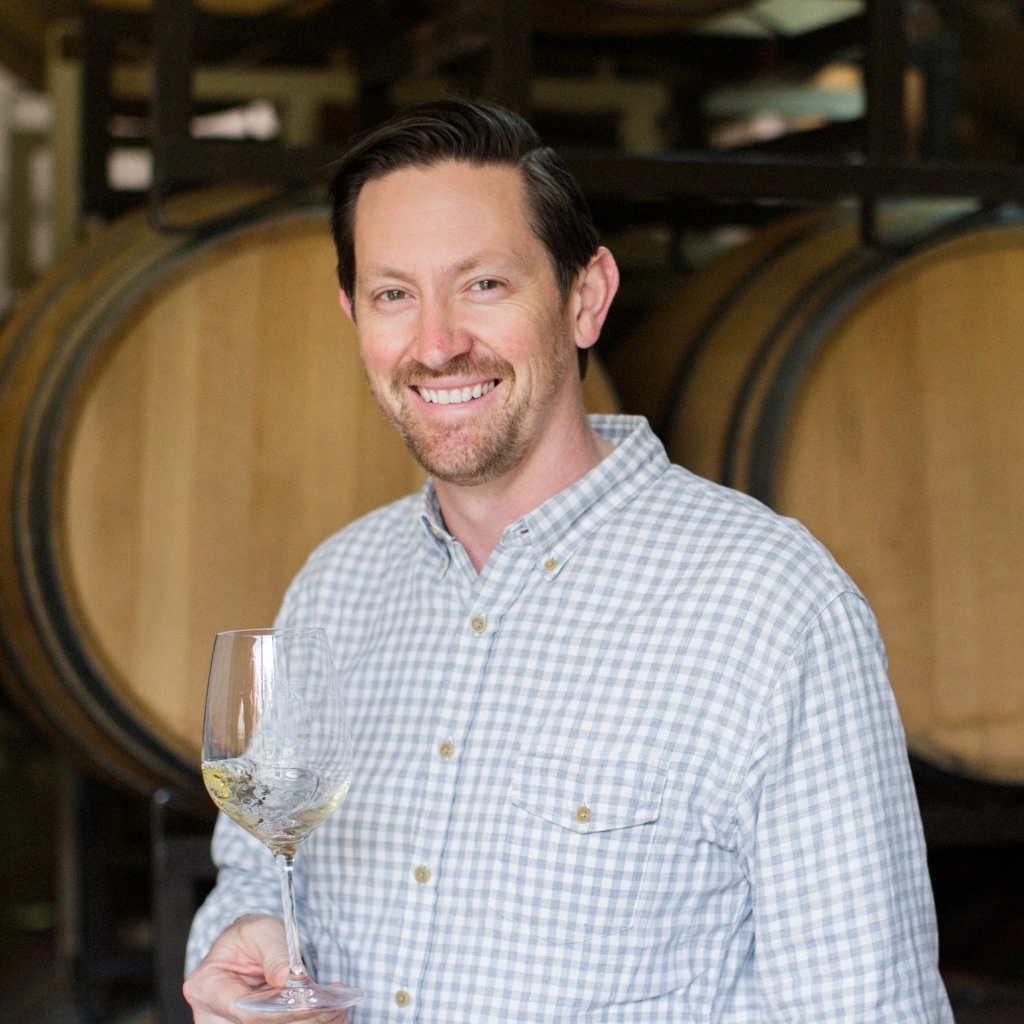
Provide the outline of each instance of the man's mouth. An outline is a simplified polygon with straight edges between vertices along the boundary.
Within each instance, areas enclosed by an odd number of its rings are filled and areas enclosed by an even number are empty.
[[[490,392],[498,382],[495,378],[475,385],[451,389],[431,388],[415,385],[414,389],[428,403],[443,405],[452,405],[463,404],[478,398]]]

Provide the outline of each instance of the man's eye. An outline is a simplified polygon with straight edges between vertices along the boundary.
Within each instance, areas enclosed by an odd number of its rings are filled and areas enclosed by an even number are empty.
[[[380,298],[388,302],[399,300],[404,297],[405,293],[402,289],[394,288],[385,290],[380,294]]]
[[[477,290],[485,291],[494,289],[499,287],[499,282],[493,279],[482,279],[482,280],[475,282],[472,287]]]

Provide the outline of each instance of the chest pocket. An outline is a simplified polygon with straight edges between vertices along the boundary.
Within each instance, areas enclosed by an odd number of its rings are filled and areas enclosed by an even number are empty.
[[[560,946],[622,931],[631,927],[643,899],[643,886],[665,782],[665,772],[636,762],[570,758],[559,755],[522,756],[516,766],[499,835],[498,873],[489,902],[492,909],[543,941]]]

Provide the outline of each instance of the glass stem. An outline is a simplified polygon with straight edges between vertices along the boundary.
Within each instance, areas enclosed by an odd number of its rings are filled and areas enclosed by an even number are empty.
[[[283,853],[275,855],[279,869],[286,938],[290,968],[289,985],[307,984],[311,981],[303,962],[298,933],[294,885],[294,858],[292,854]]]

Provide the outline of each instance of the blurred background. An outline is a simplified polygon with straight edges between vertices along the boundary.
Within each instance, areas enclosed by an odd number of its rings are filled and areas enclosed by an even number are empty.
[[[941,964],[959,1024],[1024,1022],[1024,218],[1024,4],[1017,0],[300,0],[0,0],[0,788],[5,797],[0,865],[0,1020],[14,1024],[179,1024],[190,1019],[179,993],[184,939],[191,914],[212,881],[207,849],[212,810],[197,776],[203,700],[213,632],[270,623],[285,585],[315,543],[356,516],[417,486],[420,475],[368,397],[353,340],[338,311],[323,196],[329,166],[353,135],[408,102],[453,94],[491,99],[523,112],[573,166],[624,280],[587,381],[592,408],[646,414],[676,460],[803,520],[833,551],[876,608],[920,798],[940,924]]]

